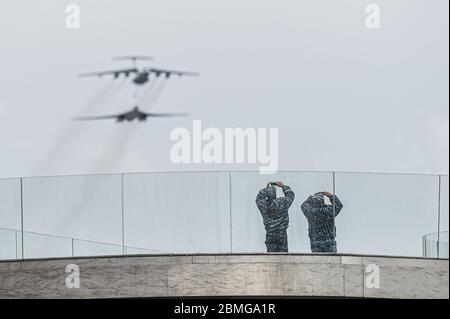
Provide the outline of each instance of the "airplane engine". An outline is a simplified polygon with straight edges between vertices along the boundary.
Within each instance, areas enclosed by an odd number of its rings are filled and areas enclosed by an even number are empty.
[[[139,117],[138,115],[138,120],[142,122],[143,120],[144,122],[147,118],[148,117],[144,115],[140,115]]]
[[[123,122],[125,119],[125,117],[123,116],[118,116],[116,121],[119,122]]]

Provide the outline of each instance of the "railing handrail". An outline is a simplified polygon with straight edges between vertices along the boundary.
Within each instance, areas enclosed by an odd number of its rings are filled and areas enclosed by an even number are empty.
[[[166,171],[124,172],[98,173],[65,174],[45,175],[0,177],[0,180],[22,179],[43,178],[72,177],[100,176],[119,175],[153,174],[171,174],[178,173],[182,174],[189,173],[260,173],[256,170],[194,170],[188,171],[182,170]],[[323,170],[279,170],[275,173],[324,173],[333,174],[331,173],[340,174],[357,174],[378,175],[423,176],[438,177],[440,176],[445,177],[449,177],[449,173],[421,173],[399,172],[373,172],[367,171]]]
[[[448,231],[439,231],[437,232],[429,233],[422,236],[424,238],[427,240],[433,240],[435,239],[432,239],[433,236],[437,236],[439,234],[447,234],[450,232]],[[442,239],[440,240],[439,240],[440,242],[448,242],[448,240],[444,240],[444,241]],[[437,239],[434,241],[438,241],[438,240],[439,239]]]
[[[46,237],[60,238],[64,239],[90,243],[97,244],[112,246],[119,247],[124,247],[134,249],[139,249],[152,251],[164,253],[164,251],[159,250],[151,248],[143,248],[139,247],[127,246],[128,245],[123,246],[119,244],[116,244],[91,240],[71,237],[59,235],[55,235],[36,232],[30,231],[24,231],[24,233],[26,233],[35,235],[48,236]],[[21,233],[21,230],[2,227],[0,227],[0,230],[12,231],[13,232]]]

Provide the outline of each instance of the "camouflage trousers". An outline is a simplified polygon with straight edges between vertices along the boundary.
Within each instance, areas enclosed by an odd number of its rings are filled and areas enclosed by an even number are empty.
[[[322,252],[335,253],[337,252],[336,241],[331,240],[323,241],[312,241],[312,239],[310,243],[311,247],[311,251],[314,252]]]
[[[267,252],[288,252],[288,247],[287,232],[285,231],[280,233],[274,234],[266,234],[266,238],[265,245],[266,243]]]

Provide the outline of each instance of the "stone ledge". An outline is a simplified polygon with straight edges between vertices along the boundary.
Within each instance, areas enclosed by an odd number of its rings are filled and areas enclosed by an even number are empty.
[[[152,255],[114,256],[79,258],[40,259],[0,262],[0,298],[112,298],[135,297],[187,296],[267,296],[308,297],[314,296],[335,297],[418,298],[449,298],[449,259],[432,259],[357,255],[271,254],[199,254],[197,255]],[[65,282],[67,276],[66,269],[67,264],[77,264],[80,270],[80,288],[67,289]],[[367,265],[376,265],[380,271],[380,288],[368,288],[365,282],[370,274],[367,270]]]

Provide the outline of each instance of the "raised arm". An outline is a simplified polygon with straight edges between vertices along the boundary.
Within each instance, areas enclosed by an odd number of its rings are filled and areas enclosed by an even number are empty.
[[[283,185],[282,188],[282,190],[284,194],[283,204],[285,209],[289,209],[293,202],[295,198],[295,194],[289,186],[285,185]]]
[[[343,207],[343,205],[339,198],[335,195],[333,195],[329,197],[331,204],[335,206],[334,211],[336,217],[339,214]]]
[[[333,214],[333,210],[336,217],[344,206],[337,196],[329,192],[323,192],[322,194],[326,196],[330,199],[331,205],[328,205],[327,210],[327,212],[332,218]],[[334,210],[333,208],[334,205]]]

